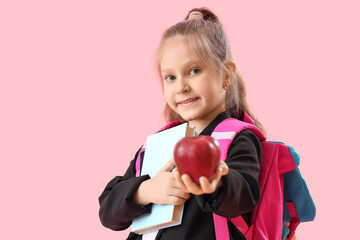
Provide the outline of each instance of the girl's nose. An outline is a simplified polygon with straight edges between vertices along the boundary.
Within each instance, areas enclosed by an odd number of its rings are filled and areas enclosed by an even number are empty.
[[[177,79],[176,91],[177,93],[181,93],[190,91],[190,87],[188,83],[188,80],[185,78],[182,77]]]

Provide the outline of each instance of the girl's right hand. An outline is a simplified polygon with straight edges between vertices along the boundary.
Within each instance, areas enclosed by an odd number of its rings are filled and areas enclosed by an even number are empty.
[[[183,191],[177,184],[175,180],[174,176],[170,171],[174,168],[175,164],[174,160],[172,158],[154,177],[143,182],[140,185],[134,196],[134,201],[141,205],[146,205],[150,203],[161,204],[168,204],[179,205],[185,202],[190,196],[190,194]]]

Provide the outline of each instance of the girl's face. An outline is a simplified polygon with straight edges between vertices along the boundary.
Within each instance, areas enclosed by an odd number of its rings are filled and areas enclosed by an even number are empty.
[[[163,54],[160,63],[161,74],[163,79],[164,95],[167,102],[170,107],[185,120],[189,122],[190,127],[196,127],[197,131],[203,130],[218,114],[225,110],[225,96],[226,92],[223,87],[224,79],[224,74],[213,69],[200,58],[188,45],[184,36],[176,36],[166,40],[163,50]]]

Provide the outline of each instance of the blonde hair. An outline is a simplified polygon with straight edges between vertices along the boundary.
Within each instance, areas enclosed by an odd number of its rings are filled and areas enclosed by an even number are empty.
[[[237,68],[235,74],[226,67],[225,63],[229,61],[234,62],[229,42],[225,33],[223,26],[216,15],[213,12],[206,8],[195,8],[190,10],[185,19],[185,20],[174,25],[169,28],[163,33],[156,55],[155,62],[158,73],[161,79],[161,74],[160,63],[164,45],[167,39],[174,37],[178,35],[185,36],[190,47],[208,64],[213,68],[218,71],[224,70],[226,74],[230,76],[232,80],[226,92],[225,103],[225,107],[230,113],[232,118],[242,119],[245,111],[255,121],[255,125],[264,131],[262,124],[254,117],[250,110],[246,100],[246,91],[244,82]],[[172,110],[168,104],[166,103],[164,111],[164,117],[167,122],[170,122],[176,120],[182,120],[181,116]],[[202,12],[203,17],[201,20],[200,18],[188,20],[190,13],[194,11]]]

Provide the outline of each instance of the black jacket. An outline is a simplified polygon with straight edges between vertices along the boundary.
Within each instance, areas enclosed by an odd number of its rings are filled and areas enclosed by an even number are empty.
[[[160,230],[156,239],[169,240],[208,240],[215,239],[215,233],[213,221],[213,213],[229,218],[233,218],[241,214],[248,223],[250,213],[254,209],[260,198],[260,188],[258,182],[258,176],[260,167],[261,151],[261,145],[256,135],[249,130],[242,130],[234,139],[229,148],[226,162],[229,168],[229,173],[222,177],[222,186],[213,193],[198,196],[192,195],[190,199],[186,201],[181,225]],[[149,175],[135,177],[135,161],[139,152],[138,150],[124,176],[117,176],[110,181],[99,198],[100,208],[99,214],[101,222],[104,226],[114,230],[124,230],[130,226],[133,219],[143,215],[149,213],[151,209],[151,204],[144,206],[139,206],[132,201],[133,196],[140,184],[145,180],[149,179]],[[223,112],[214,119],[199,135],[210,135],[219,123],[230,116],[227,112]],[[245,239],[242,233],[228,220],[229,231],[231,239]],[[141,236],[131,232],[127,239],[141,239]],[[140,159],[142,165],[143,152]]]

